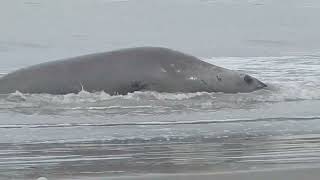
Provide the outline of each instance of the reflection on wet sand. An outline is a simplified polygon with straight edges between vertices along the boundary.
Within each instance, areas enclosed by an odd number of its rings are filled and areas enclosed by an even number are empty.
[[[44,176],[49,178],[81,176],[93,176],[97,175],[108,176],[129,175],[151,173],[155,174],[164,173],[197,173],[229,171],[254,170],[273,168],[281,168],[314,166],[320,163],[320,158],[317,154],[320,150],[320,139],[318,134],[309,137],[296,135],[294,139],[283,136],[247,136],[244,134],[236,134],[231,137],[192,137],[183,139],[175,138],[168,140],[160,138],[156,138],[149,140],[136,139],[128,140],[94,141],[62,143],[52,143],[48,142],[31,144],[1,144],[0,155],[0,178],[12,178],[16,179],[33,178]]]

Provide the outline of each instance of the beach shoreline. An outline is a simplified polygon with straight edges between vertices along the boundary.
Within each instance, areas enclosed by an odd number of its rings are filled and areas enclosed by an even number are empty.
[[[196,180],[194,179],[201,180],[251,180],[268,180],[272,179],[273,180],[277,179],[286,180],[300,180],[304,179],[311,180],[318,180],[320,175],[320,167],[315,168],[302,168],[280,169],[268,169],[260,170],[238,171],[232,171],[209,173],[189,173],[167,174],[156,174],[134,175],[117,176],[111,177],[106,176],[80,177],[76,177],[61,179],[64,180],[71,180],[75,179],[84,180],[100,180],[104,179],[113,180],[156,180]]]

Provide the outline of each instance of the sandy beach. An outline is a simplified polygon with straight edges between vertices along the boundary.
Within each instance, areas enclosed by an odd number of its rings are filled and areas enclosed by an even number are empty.
[[[227,172],[215,173],[191,174],[185,173],[187,174],[155,174],[134,176],[112,177],[88,177],[86,178],[82,177],[78,180],[105,180],[103,179],[110,180],[319,180],[320,172],[319,173],[320,168],[299,168],[297,169],[278,169],[259,171],[249,171]],[[72,180],[78,178],[72,178],[70,179],[63,179],[66,180]]]

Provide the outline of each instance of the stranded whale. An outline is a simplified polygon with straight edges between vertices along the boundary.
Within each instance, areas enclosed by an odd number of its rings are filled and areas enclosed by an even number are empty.
[[[35,65],[15,71],[6,75],[0,79],[0,93],[5,94],[17,91],[25,93],[37,93],[60,94],[77,93],[83,89],[90,92],[103,91],[112,95],[117,94],[125,94],[136,91],[179,92],[198,92],[202,91],[209,92],[224,92],[226,93],[251,92],[267,86],[258,80],[246,74],[216,66],[203,61],[195,57],[180,52],[165,48],[155,47],[139,47],[87,55]]]

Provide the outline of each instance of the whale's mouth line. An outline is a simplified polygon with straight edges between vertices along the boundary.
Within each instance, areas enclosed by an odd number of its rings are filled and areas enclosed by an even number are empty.
[[[257,89],[261,89],[269,87],[268,86],[268,85],[260,81],[257,82],[259,83],[257,87],[259,88]]]

